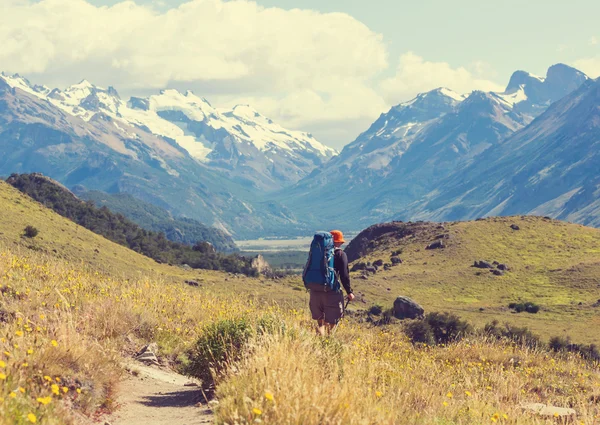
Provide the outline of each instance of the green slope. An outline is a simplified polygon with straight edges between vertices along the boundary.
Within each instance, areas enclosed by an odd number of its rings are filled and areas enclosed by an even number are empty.
[[[356,237],[346,250],[353,259],[362,251],[362,257],[354,262],[382,260],[388,263],[394,251],[402,250],[400,257],[404,262],[386,271],[382,269],[364,281],[359,271],[352,273],[356,290],[362,292],[370,304],[378,302],[390,307],[396,296],[405,295],[413,298],[428,311],[452,311],[480,325],[496,319],[528,327],[546,338],[557,335],[570,335],[575,342],[600,342],[600,334],[588,331],[600,325],[600,230],[579,225],[537,217],[507,217],[468,222],[446,223],[442,226],[430,223],[393,223],[383,234],[369,238],[367,230]],[[482,260],[507,264],[511,270],[502,276],[494,275],[487,270],[473,267],[474,262]],[[530,301],[542,306],[538,314],[521,313],[517,314],[507,307],[510,302]],[[448,235],[443,249],[427,250],[426,247],[443,235]],[[511,224],[519,226],[520,230],[512,230]]]

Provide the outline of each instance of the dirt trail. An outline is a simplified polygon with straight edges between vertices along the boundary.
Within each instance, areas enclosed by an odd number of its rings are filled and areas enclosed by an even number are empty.
[[[132,372],[118,386],[117,401],[119,408],[111,415],[103,420],[111,425],[186,425],[213,424],[213,416],[198,386],[186,386],[190,379],[176,373],[137,363],[126,364],[127,369]]]

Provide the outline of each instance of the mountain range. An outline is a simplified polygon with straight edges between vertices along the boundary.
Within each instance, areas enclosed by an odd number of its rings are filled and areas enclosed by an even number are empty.
[[[318,142],[309,133],[287,130],[245,104],[227,110],[214,107],[203,97],[168,89],[147,98],[133,97],[124,102],[114,88],[103,89],[84,81],[62,91],[36,85],[19,76],[0,75],[0,174],[42,172],[71,188],[77,185],[114,194],[124,193],[167,209],[173,217],[189,217],[225,231],[237,238],[271,235],[288,236],[307,234],[316,228],[339,227],[355,230],[388,219],[417,220],[457,220],[497,214],[541,214],[600,226],[598,197],[599,83],[574,68],[561,64],[551,66],[543,78],[520,70],[513,74],[503,93],[475,91],[465,95],[440,87],[391,108],[339,153]]]
[[[306,230],[286,208],[272,201],[263,201],[259,195],[271,189],[284,187],[298,180],[334,155],[335,151],[322,145],[307,133],[288,131],[247,107],[239,106],[230,111],[218,111],[190,92],[183,94],[170,90],[146,99],[134,98],[124,103],[114,88],[102,89],[84,81],[63,91],[33,84],[18,75],[10,76],[1,74],[0,82],[0,174],[41,172],[70,187],[78,185],[111,193],[126,193],[169,210],[173,215],[194,218],[239,237],[286,231],[299,232]]]
[[[426,218],[445,219],[445,214],[432,212],[433,205],[421,206],[423,199],[431,199],[438,191],[444,195],[448,189],[444,186],[451,177],[456,181],[462,181],[468,177],[472,166],[481,171],[495,166],[487,159],[503,153],[508,156],[521,148],[515,144],[509,148],[504,141],[538,124],[552,103],[579,90],[588,90],[592,80],[576,69],[559,64],[549,67],[546,78],[537,77],[523,71],[514,72],[505,91],[501,93],[475,91],[466,96],[458,94],[446,88],[440,88],[419,95],[411,101],[399,104],[380,116],[369,128],[331,160],[325,169],[317,170],[297,184],[274,197],[299,215],[332,226],[336,225],[362,227],[392,218],[407,220]],[[492,174],[483,171],[476,179],[482,179],[493,185],[499,182],[491,178]],[[578,125],[571,116],[563,123],[576,131]],[[311,199],[329,199],[316,209]],[[457,213],[451,216],[457,219],[471,217]],[[471,187],[461,186],[455,190],[470,191]],[[518,207],[512,213],[521,213]],[[544,145],[540,149],[552,148]]]

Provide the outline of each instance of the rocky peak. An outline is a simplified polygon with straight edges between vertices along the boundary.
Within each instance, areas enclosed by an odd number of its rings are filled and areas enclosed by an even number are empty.
[[[582,83],[583,83],[589,79],[583,72],[564,64],[555,64],[548,69],[545,82],[548,87],[549,96],[552,101],[556,101],[580,87]]]

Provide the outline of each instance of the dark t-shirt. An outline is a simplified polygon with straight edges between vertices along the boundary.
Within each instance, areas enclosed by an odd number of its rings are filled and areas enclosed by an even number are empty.
[[[348,259],[346,254],[343,250],[336,248],[334,255],[334,268],[339,277],[340,281],[346,292],[348,294],[352,293],[349,271],[348,263]]]

